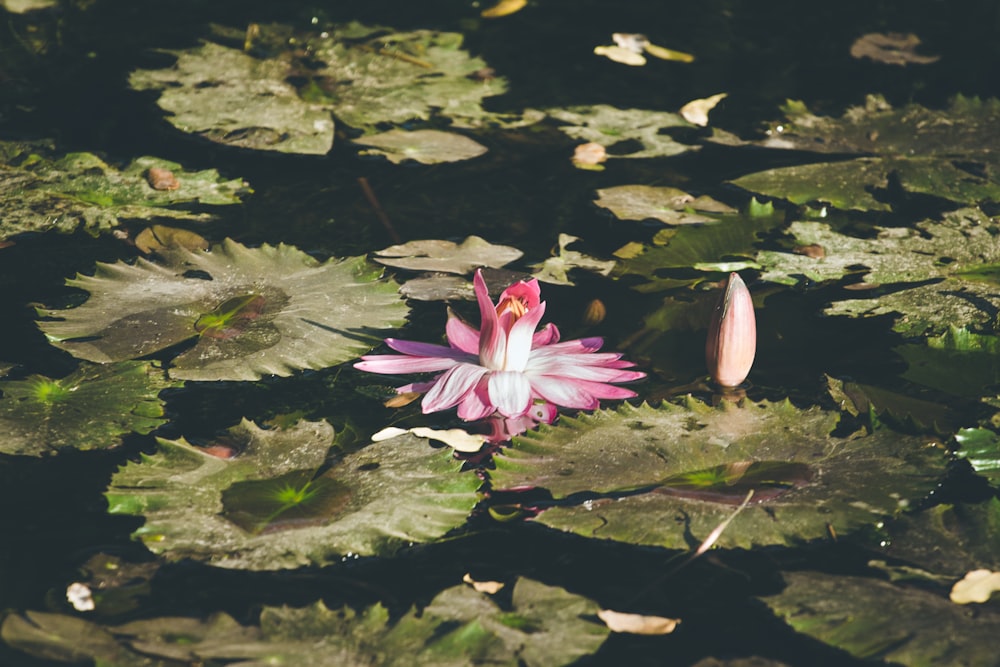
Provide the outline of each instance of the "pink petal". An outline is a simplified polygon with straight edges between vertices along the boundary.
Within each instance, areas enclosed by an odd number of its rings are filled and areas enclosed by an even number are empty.
[[[585,381],[577,381],[578,386],[589,393],[597,399],[622,399],[635,397],[637,395],[635,392],[625,388],[602,383]]]
[[[591,337],[589,338],[579,339],[554,343],[540,347],[535,350],[535,355],[570,354],[587,354],[595,352],[600,349],[603,344],[603,339],[599,337]],[[615,359],[620,358],[621,354],[615,354]]]
[[[490,299],[481,270],[477,270],[474,279],[474,288],[480,310],[481,320],[481,326],[478,351],[480,362],[484,367],[490,370],[502,370],[506,349],[506,335],[500,325],[494,305]]]
[[[423,393],[429,390],[435,384],[434,380],[424,382],[418,382],[405,385],[396,388],[397,394],[401,394],[413,392],[419,393]]]
[[[383,374],[401,374],[423,372],[435,372],[449,369],[461,362],[454,359],[435,357],[419,357],[404,355],[370,355],[362,357],[362,361],[354,364],[354,368],[364,371]]]
[[[543,375],[564,377],[568,381],[579,380],[601,382],[626,382],[636,380],[645,377],[644,373],[636,371],[627,371],[607,367],[583,365],[575,363],[576,358],[560,361],[539,366],[531,363],[525,372],[530,378]]]
[[[452,347],[472,355],[478,355],[480,334],[478,330],[469,325],[456,315],[449,310],[449,317],[446,326],[446,332],[448,340]]]
[[[510,417],[518,417],[524,414],[531,406],[532,388],[528,380],[522,373],[514,371],[499,371],[489,374],[489,393],[490,401],[503,416]]]
[[[537,279],[532,279],[528,281],[520,281],[511,285],[501,293],[500,298],[501,302],[508,298],[517,299],[523,302],[528,310],[530,310],[538,306],[540,301],[540,287]]]
[[[479,380],[474,390],[468,393],[458,405],[457,413],[460,418],[467,421],[474,421],[488,417],[496,412],[496,408],[489,399],[488,387],[489,379],[489,375],[483,375]]]
[[[422,401],[422,409],[424,413],[434,412],[448,409],[456,405],[465,398],[467,394],[475,390],[476,385],[481,377],[487,372],[485,368],[472,364],[461,363],[455,366],[437,379],[434,385],[427,393]]]
[[[553,323],[548,323],[540,330],[533,335],[532,344],[532,348],[550,345],[559,341],[560,335],[558,328]]]
[[[533,333],[545,311],[545,303],[541,303],[535,308],[530,310],[515,323],[508,334],[506,356],[503,370],[516,371],[523,371],[527,364],[532,348]]]
[[[391,348],[406,355],[411,355],[421,357],[432,357],[454,359],[467,359],[469,355],[461,350],[457,350],[451,347],[414,341],[408,341],[390,338],[385,340],[386,344]]]
[[[582,381],[568,381],[564,378],[549,376],[531,377],[531,385],[533,390],[544,399],[557,405],[570,408],[591,410],[599,407],[599,400],[586,390],[586,383]]]

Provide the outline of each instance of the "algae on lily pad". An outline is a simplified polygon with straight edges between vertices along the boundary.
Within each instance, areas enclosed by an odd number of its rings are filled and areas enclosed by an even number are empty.
[[[1000,616],[995,607],[983,607],[972,613],[965,607],[951,602],[946,594],[860,576],[836,576],[819,572],[799,571],[782,573],[787,587],[779,594],[762,598],[763,602],[795,630],[844,650],[858,658],[885,661],[909,666],[942,665],[962,665],[968,667],[991,667],[997,664],[996,637],[1000,631]]]
[[[824,256],[819,258],[790,252],[760,251],[756,258],[763,268],[761,279],[791,285],[809,281],[836,280],[853,273],[865,273],[863,283],[885,289],[871,297],[836,301],[825,310],[827,314],[863,317],[896,314],[895,331],[909,335],[943,332],[951,325],[995,327],[995,312],[1000,306],[1000,290],[997,286],[1000,263],[1000,224],[978,209],[962,209],[945,215],[942,220],[918,223],[914,228],[875,228],[875,238],[849,236],[822,222],[793,222],[788,230],[797,246],[818,245],[824,249]]]
[[[558,128],[571,138],[600,144],[609,148],[609,158],[638,158],[667,157],[699,149],[701,146],[679,143],[661,130],[678,127],[688,128],[693,126],[676,113],[634,109],[621,109],[607,105],[594,105],[547,109],[548,116],[565,123]],[[639,148],[626,154],[615,154],[614,144],[628,142],[638,142]]]
[[[461,134],[436,130],[423,130],[407,131],[395,129],[378,134],[370,135],[354,140],[357,145],[373,147],[360,153],[364,155],[382,155],[395,164],[412,161],[424,164],[435,164],[462,161],[477,157],[487,152],[486,147]]]
[[[609,211],[617,218],[623,220],[638,220],[655,219],[669,225],[708,223],[716,222],[718,218],[705,214],[736,213],[735,209],[706,196],[696,197],[676,188],[661,186],[635,185],[625,185],[597,190],[598,198],[594,204]]]
[[[112,448],[121,444],[123,437],[131,433],[147,434],[165,422],[163,404],[158,396],[161,390],[178,384],[167,381],[161,368],[142,362],[123,362],[107,365],[97,365],[84,362],[77,370],[65,377],[56,379],[34,374],[23,380],[0,380],[0,453],[40,456],[68,449],[87,450]]]
[[[211,215],[177,207],[182,204],[223,205],[240,203],[239,194],[247,189],[242,179],[224,179],[216,170],[186,171],[180,164],[152,157],[139,157],[120,171],[91,153],[72,153],[56,156],[49,147],[40,143],[0,142],[0,214],[0,241],[20,233],[54,231],[69,233],[81,228],[92,235],[118,227],[122,220],[166,218],[200,221],[211,219]],[[156,189],[150,182],[150,169],[170,172],[177,184],[170,189]]]
[[[627,405],[573,418],[562,416],[557,426],[545,426],[514,439],[514,444],[495,457],[496,470],[490,475],[495,489],[538,487],[548,490],[556,501],[533,520],[541,524],[590,537],[683,550],[708,536],[753,489],[752,504],[731,522],[717,542],[720,546],[749,548],[758,545],[795,544],[846,532],[897,514],[932,491],[944,475],[948,455],[938,441],[879,429],[869,435],[831,436],[841,415],[818,408],[800,409],[788,403],[723,403],[713,408],[688,397],[683,406],[665,403],[659,408]],[[585,504],[569,504],[572,495],[594,493]]]
[[[170,256],[176,261],[167,267],[140,258],[134,263],[98,264],[96,274],[68,280],[66,284],[88,291],[91,296],[82,306],[64,310],[40,310],[40,315],[55,319],[38,322],[52,343],[78,357],[99,362],[142,357],[181,343],[194,341],[194,345],[173,359],[170,377],[191,380],[255,380],[266,374],[286,376],[299,369],[318,369],[341,363],[367,352],[382,339],[379,331],[401,325],[408,311],[392,281],[381,279],[381,269],[358,257],[320,262],[290,245],[249,248],[228,239],[208,252],[194,252],[178,249]]]
[[[257,626],[242,626],[226,613],[217,612],[204,621],[187,617],[150,618],[110,627],[69,616],[40,612],[9,615],[0,630],[5,643],[37,657],[71,663],[89,659],[99,664],[150,665],[150,657],[165,666],[198,664],[293,665],[300,667],[326,667],[334,665],[373,665],[420,667],[491,665],[518,667],[560,667],[598,651],[609,633],[602,623],[590,619],[600,610],[596,603],[562,589],[522,578],[515,583],[510,604],[502,608],[488,596],[462,584],[442,591],[423,610],[412,609],[395,619],[383,605],[376,604],[359,611],[347,606],[331,610],[321,601],[301,608],[264,606]]]
[[[190,558],[229,568],[263,570],[338,563],[345,554],[384,555],[410,543],[431,541],[464,524],[477,500],[478,478],[472,473],[459,474],[461,463],[453,459],[451,449],[436,449],[412,434],[376,443],[340,459],[329,469],[323,468],[333,441],[333,429],[325,422],[301,422],[289,429],[264,430],[247,421],[231,429],[223,444],[238,453],[226,460],[184,441],[158,440],[158,452],[124,466],[113,476],[107,495],[110,513],[146,516],[146,524],[135,533],[153,551],[171,560]]]
[[[246,51],[207,41],[189,50],[169,52],[178,57],[175,65],[167,69],[134,71],[129,78],[133,89],[159,91],[158,105],[170,114],[167,119],[181,131],[197,134],[220,143],[255,149],[308,154],[326,154],[331,148],[334,135],[334,118],[367,134],[377,133],[379,125],[429,119],[436,112],[448,117],[457,126],[474,123],[490,115],[481,107],[482,98],[506,91],[504,79],[476,80],[473,75],[487,64],[462,50],[462,34],[427,30],[393,33],[390,29],[350,23],[331,27],[320,34],[294,34],[290,28],[279,25],[258,25],[258,40],[269,48]],[[267,58],[254,53],[266,50],[270,52]]]
[[[812,115],[802,104],[790,104],[786,109],[788,118],[761,143],[765,146],[823,153],[870,155],[849,161],[777,168],[740,177],[731,182],[748,190],[802,204],[812,201],[828,202],[842,209],[889,210],[894,196],[889,190],[890,181],[907,193],[930,195],[962,204],[974,204],[1000,200],[1000,161],[996,157],[1000,147],[995,128],[1000,119],[1000,100],[957,97],[946,110],[930,110],[914,104],[895,110],[879,96],[870,96],[863,107],[852,107],[839,119]]]

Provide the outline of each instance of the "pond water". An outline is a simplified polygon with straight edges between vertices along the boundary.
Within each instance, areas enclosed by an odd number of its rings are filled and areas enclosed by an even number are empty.
[[[958,604],[952,586],[971,570],[1000,571],[1000,436],[998,180],[1000,9],[992,2],[748,2],[536,1],[491,19],[473,2],[56,2],[24,13],[12,0],[0,3],[0,483],[0,665],[360,664],[703,665],[999,664],[989,641],[1000,627],[1000,601]],[[410,435],[370,445],[371,435],[386,427],[472,428],[450,410],[423,415],[419,403],[386,409],[395,387],[430,377],[373,375],[352,368],[364,353],[389,354],[382,337],[441,343],[449,308],[478,327],[471,275],[483,263],[493,296],[555,255],[571,263],[566,284],[542,277],[545,322],[557,323],[564,340],[598,336],[646,374],[627,406],[611,399],[592,417],[574,412],[479,457]],[[729,271],[738,271],[755,297],[758,353],[741,401],[721,396],[708,381],[703,352],[711,308]],[[395,283],[416,289],[419,270],[335,262],[419,239],[462,242],[473,235],[495,245],[457,270],[465,297],[401,299]],[[477,141],[486,152],[470,159],[391,162],[360,143],[389,129],[449,131]],[[651,44],[695,56],[627,65],[594,54],[616,32],[645,34]],[[144,254],[142,231],[154,224],[194,231],[213,249]],[[681,620],[669,634],[607,633],[598,608]],[[264,98],[306,119],[298,125],[246,120]],[[588,140],[603,144],[611,158],[594,170],[573,165],[574,148]],[[677,114],[685,104],[720,93],[704,127]],[[164,161],[181,185],[151,186],[146,155]],[[75,582],[89,587],[97,608],[73,608],[65,592]],[[507,584],[494,600],[461,583],[465,576]],[[408,84],[377,79],[401,64],[423,72]],[[455,146],[436,135],[432,145],[406,145],[410,159]],[[735,511],[715,547],[697,558],[692,552]],[[363,83],[355,67],[373,58],[392,61]],[[561,233],[580,238],[560,254]],[[500,261],[497,245],[521,251]],[[371,282],[383,268],[394,284]],[[736,511],[750,488],[757,500]]]

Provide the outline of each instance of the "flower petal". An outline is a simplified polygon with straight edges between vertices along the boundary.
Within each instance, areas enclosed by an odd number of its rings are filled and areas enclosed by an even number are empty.
[[[506,351],[506,335],[500,324],[494,305],[490,299],[481,270],[477,270],[474,279],[474,289],[480,310],[481,320],[481,326],[478,350],[480,362],[484,367],[490,370],[502,370]]]
[[[423,357],[434,357],[454,359],[467,359],[469,355],[463,351],[450,347],[434,344],[388,338],[385,342],[390,348],[407,355]]]
[[[480,332],[465,322],[449,309],[449,315],[446,327],[446,332],[449,343],[454,348],[478,357]]]
[[[435,372],[449,369],[459,363],[456,359],[437,357],[425,357],[402,355],[369,355],[362,357],[362,361],[354,364],[354,368],[364,371],[383,374],[402,374],[422,372]]]
[[[511,285],[502,292],[500,296],[500,302],[509,299],[516,299],[522,302],[528,311],[538,306],[540,301],[540,287],[537,279],[534,278],[527,281],[520,281]]]
[[[532,388],[527,378],[522,373],[514,371],[499,371],[489,374],[489,395],[490,401],[501,415],[508,417],[518,417],[526,413],[532,404]]]
[[[425,414],[448,409],[456,405],[465,398],[469,393],[474,391],[481,377],[488,371],[478,365],[462,363],[455,366],[436,379],[433,387],[429,389],[422,402],[422,410]]]
[[[473,421],[486,418],[495,413],[496,409],[490,400],[488,390],[488,375],[484,375],[479,380],[473,391],[467,393],[463,399],[458,405],[457,413],[460,418],[467,421]]]
[[[560,333],[557,327],[553,323],[548,323],[533,335],[532,344],[532,348],[536,348],[553,344],[558,342],[560,338]]]
[[[570,408],[592,410],[599,407],[599,400],[588,391],[585,382],[570,380],[561,377],[549,376],[531,377],[531,386],[534,391],[545,400],[560,406]]]
[[[545,302],[530,310],[513,325],[507,337],[507,346],[504,370],[511,371],[524,371],[532,351],[533,333],[545,311]]]

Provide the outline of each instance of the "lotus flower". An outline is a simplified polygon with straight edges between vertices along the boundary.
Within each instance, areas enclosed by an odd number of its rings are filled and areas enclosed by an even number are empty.
[[[751,295],[745,284],[737,273],[731,273],[713,313],[706,345],[706,362],[712,379],[723,388],[731,388],[740,385],[747,377],[754,361],[756,346],[756,329],[754,309]]]
[[[537,280],[521,281],[507,288],[496,305],[491,301],[481,272],[476,271],[474,286],[481,314],[481,329],[477,330],[450,312],[446,328],[448,346],[386,338],[385,343],[400,355],[365,355],[355,368],[375,373],[398,374],[421,372],[443,372],[430,381],[399,387],[396,392],[426,392],[422,401],[423,413],[429,413],[457,407],[458,416],[468,422],[496,415],[518,429],[527,422],[552,421],[555,417],[555,406],[589,410],[599,407],[599,400],[635,397],[635,392],[609,384],[629,381],[644,377],[644,373],[628,370],[633,364],[622,359],[619,353],[597,353],[604,341],[598,337],[561,342],[559,330],[551,323],[536,331],[545,310]]]

